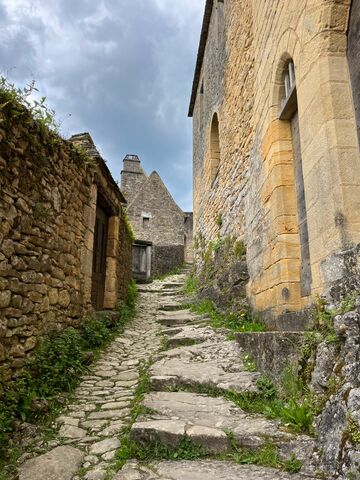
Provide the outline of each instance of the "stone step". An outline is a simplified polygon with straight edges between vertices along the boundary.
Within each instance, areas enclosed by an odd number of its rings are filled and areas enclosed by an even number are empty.
[[[216,388],[227,391],[231,390],[239,393],[244,392],[252,392],[257,391],[256,381],[260,378],[260,374],[245,371],[240,360],[235,364],[230,362],[214,360],[202,361],[191,361],[187,359],[166,357],[153,364],[150,370],[150,375],[151,385],[154,390],[161,391],[178,388],[204,388],[209,387]]]
[[[189,324],[200,325],[207,325],[209,321],[207,317],[203,315],[199,315],[195,314],[188,309],[183,310],[167,311],[159,311],[157,317],[157,322],[164,326],[170,327],[179,326],[184,326]]]
[[[180,290],[184,285],[184,281],[175,281],[171,282],[165,283],[163,285],[163,289],[176,289]]]
[[[162,331],[167,335],[168,339],[168,346],[172,348],[175,347],[192,343],[193,344],[198,344],[206,341],[210,339],[214,336],[214,331],[209,327],[205,327],[193,325],[188,325],[181,327],[176,327]]]
[[[177,298],[172,297],[168,297],[159,305],[158,310],[161,311],[174,311],[181,310],[182,304]]]
[[[212,461],[205,460],[201,461],[166,461],[151,465],[151,469],[136,462],[130,462],[124,466],[122,470],[115,475],[114,480],[216,480],[308,480],[316,477],[311,477],[299,474],[291,474],[274,469],[256,466],[244,465],[240,465],[230,462]]]
[[[202,446],[211,454],[225,453],[231,451],[231,443],[228,437],[229,431],[238,446],[243,448],[256,449],[270,442],[276,445],[294,441],[297,437],[280,426],[278,422],[267,419],[261,416],[247,414],[231,402],[222,398],[215,398],[187,392],[153,392],[146,395],[143,402],[144,406],[150,409],[154,413],[138,417],[132,427],[131,432],[132,439],[142,445],[157,441],[166,445],[177,446],[183,439],[187,438]]]

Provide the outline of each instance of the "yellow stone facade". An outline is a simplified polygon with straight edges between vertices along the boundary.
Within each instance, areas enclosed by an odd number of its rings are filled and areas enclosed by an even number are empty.
[[[220,214],[223,220],[221,236],[231,235],[245,240],[250,277],[248,296],[254,309],[273,318],[285,313],[300,311],[309,306],[317,294],[324,294],[334,281],[340,281],[344,269],[333,260],[340,253],[353,248],[360,243],[360,155],[347,53],[351,0],[233,0],[217,1],[207,1],[204,24],[209,30],[201,39],[190,114],[193,118],[194,138],[194,234],[202,233],[209,242],[217,235],[216,217]],[[279,119],[284,87],[284,70],[291,59],[295,68],[303,178],[305,193],[311,272],[311,295],[302,296],[300,281],[301,256],[292,131],[290,121]],[[219,123],[220,161],[215,180],[212,166],[211,143],[211,126],[216,113]]]

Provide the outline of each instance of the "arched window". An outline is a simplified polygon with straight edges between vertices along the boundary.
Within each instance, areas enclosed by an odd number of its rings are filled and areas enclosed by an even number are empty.
[[[217,176],[219,168],[220,162],[220,144],[219,127],[219,123],[217,114],[215,113],[212,120],[210,135],[210,161],[211,177],[212,183]]]
[[[297,205],[297,219],[300,239],[301,259],[301,296],[309,296],[311,292],[311,284],[312,280],[310,258],[309,240],[307,218],[307,214],[301,151],[301,140],[299,122],[296,85],[296,80],[294,63],[291,59],[285,66],[283,76],[282,95],[280,116],[280,120],[285,120],[290,121],[292,136],[294,175]]]

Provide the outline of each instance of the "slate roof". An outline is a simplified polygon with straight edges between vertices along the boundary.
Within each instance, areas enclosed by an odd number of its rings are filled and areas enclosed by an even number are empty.
[[[111,186],[114,190],[118,197],[121,203],[126,204],[127,202],[118,185],[112,176],[110,171],[106,164],[105,160],[101,156],[94,143],[91,136],[87,131],[83,133],[75,134],[68,140],[71,142],[78,145],[85,150],[87,155],[91,158],[95,159],[102,173]]]

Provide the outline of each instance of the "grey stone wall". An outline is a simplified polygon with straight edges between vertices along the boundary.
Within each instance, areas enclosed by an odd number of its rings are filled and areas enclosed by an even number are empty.
[[[152,253],[152,276],[161,275],[173,270],[184,263],[184,245],[178,245],[162,246],[154,245]]]
[[[147,178],[146,174],[142,168],[140,160],[137,155],[128,155],[124,158],[123,165],[123,169],[121,173],[121,190],[124,194],[129,205],[133,201],[136,195]]]
[[[128,206],[127,211],[135,234],[136,240],[143,241],[152,242],[153,246],[152,251],[152,267],[151,276],[162,274],[172,270],[184,262],[185,218],[184,212],[179,208],[156,171],[152,172],[141,185],[139,185],[137,172],[133,172],[134,176],[134,180],[130,179],[130,168],[142,169],[140,164],[132,162],[129,168],[129,163],[124,165],[124,169],[122,173],[122,185],[126,183],[137,191],[131,193],[132,200]]]
[[[176,245],[184,245],[184,214],[174,201],[156,171],[151,174],[136,196],[132,203],[130,203],[127,210],[134,230],[136,239],[150,241],[155,245],[163,246]],[[149,218],[149,222],[145,224],[143,218]]]

